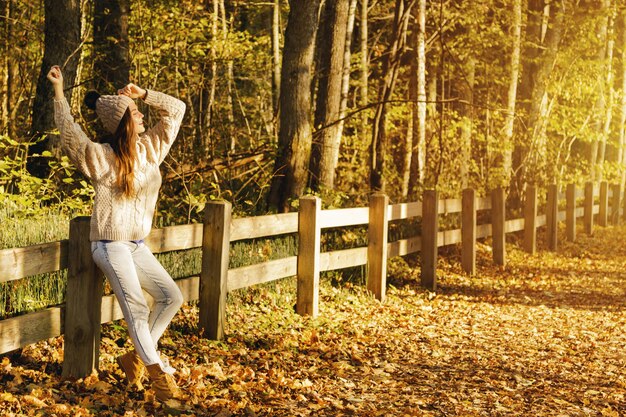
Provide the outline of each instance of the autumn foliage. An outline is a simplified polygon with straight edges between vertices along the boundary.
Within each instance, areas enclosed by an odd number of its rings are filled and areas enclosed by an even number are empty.
[[[367,295],[361,285],[322,283],[319,318],[303,318],[294,313],[295,289],[293,279],[234,293],[229,297],[227,339],[221,343],[197,338],[197,308],[186,305],[164,337],[161,348],[178,370],[177,377],[186,398],[160,405],[149,388],[141,393],[126,387],[114,359],[129,346],[124,326],[113,324],[103,327],[99,373],[77,381],[62,380],[60,375],[63,353],[63,338],[47,340],[1,358],[0,408],[3,416],[163,416],[170,415],[209,416],[529,416],[622,416],[626,411],[625,336],[626,320],[626,243],[623,238],[626,227],[598,228],[593,237],[581,235],[575,243],[561,243],[557,253],[542,250],[534,257],[521,251],[513,235],[507,249],[509,257],[506,269],[492,265],[489,241],[479,244],[477,277],[470,277],[462,272],[457,248],[447,248],[439,262],[439,292],[432,293],[419,288],[419,266],[398,258],[391,262],[387,301],[381,304]]]

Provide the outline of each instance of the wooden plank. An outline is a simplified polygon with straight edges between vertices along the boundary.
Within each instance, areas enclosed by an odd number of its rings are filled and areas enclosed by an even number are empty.
[[[555,251],[557,250],[558,234],[558,223],[557,219],[558,211],[558,186],[555,184],[550,184],[547,191],[546,212],[546,226],[547,224],[546,232],[547,246],[548,250]]]
[[[476,204],[476,210],[480,211],[481,210],[490,210],[492,207],[492,202],[490,197],[485,197],[481,198],[478,198]]]
[[[375,193],[370,196],[369,205],[368,244],[367,279],[366,287],[378,301],[382,301],[385,299],[387,266],[388,230],[388,207],[389,199],[384,193]]]
[[[525,230],[525,219],[521,218],[517,218],[519,219],[511,219],[506,221],[505,224],[505,233],[510,233]]]
[[[297,275],[297,256],[291,256],[291,257],[275,260],[233,269],[228,271],[228,291],[231,291],[273,281],[280,279]]]
[[[492,225],[490,224],[484,224],[480,225],[477,225],[476,229],[476,233],[477,239],[486,237],[491,236],[492,232]]]
[[[575,241],[576,237],[576,193],[577,193],[575,184],[568,184],[566,188],[566,239],[571,242]]]
[[[594,186],[592,182],[588,182],[585,184],[584,219],[584,229],[586,234],[592,235],[593,231],[593,214],[594,206],[593,202],[594,196]]]
[[[179,225],[167,227],[159,229],[153,229],[145,240],[145,243],[153,253],[161,253],[171,251],[188,249],[200,247],[202,243],[203,224],[188,224],[186,225]]]
[[[462,257],[462,267],[464,271],[471,275],[475,275],[476,271],[476,224],[477,220],[476,201],[476,194],[474,189],[463,189],[462,196],[462,219],[461,223],[462,239],[462,247],[461,251]]]
[[[3,320],[0,321],[0,355],[46,339],[59,336],[63,333],[63,306],[55,306],[16,317]]]
[[[202,249],[202,264],[200,277],[199,300],[199,326],[204,337],[213,340],[223,340],[226,315],[226,300],[228,288],[228,271],[232,205],[226,201],[211,201],[206,204],[205,209]]]
[[[505,227],[505,191],[502,187],[492,190],[492,241],[493,261],[498,265],[506,265]]]
[[[608,194],[608,184],[605,180],[600,183],[599,207],[598,224],[602,227],[606,227],[608,224],[608,203],[609,199]]]
[[[439,231],[437,235],[437,247],[441,247],[459,243],[463,242],[462,241],[462,234],[461,229],[452,229],[454,230]]]
[[[411,253],[415,253],[421,250],[421,236],[405,239],[395,241],[388,244],[388,257],[390,258],[396,256],[403,256]]]
[[[425,190],[423,194],[423,209],[422,222],[421,275],[421,285],[432,291],[437,290],[437,285],[436,272],[438,248],[437,244],[438,236],[438,192],[435,190]]]
[[[364,224],[368,224],[369,215],[369,211],[368,207],[361,207],[357,208],[338,209],[328,210],[322,210],[320,213],[320,228],[343,227]]]
[[[357,248],[347,249],[322,253],[320,255],[320,271],[327,271],[345,268],[363,265],[367,265],[368,253],[368,247],[359,247]],[[389,247],[390,244],[386,245]]]
[[[35,245],[19,248],[15,248],[0,250],[0,282],[6,282],[34,275],[57,271],[67,267],[68,248],[69,240],[62,240],[49,243]]]
[[[295,233],[298,231],[298,213],[284,213],[279,214],[242,218],[233,219],[231,223],[230,236],[230,242],[241,240]]]
[[[581,217],[585,216],[584,215],[585,208],[583,207],[577,207],[575,211],[576,218]]]
[[[536,253],[536,232],[537,226],[536,222],[538,206],[537,201],[537,188],[533,185],[528,185],[526,189],[524,208],[524,238],[523,245],[524,249],[527,253],[534,254]]]
[[[460,213],[462,210],[462,199],[445,199],[440,201],[439,200],[438,209],[438,214],[445,214]]]
[[[318,197],[310,196],[300,197],[299,226],[299,237],[297,271],[298,280],[297,287],[297,295],[296,312],[301,315],[307,315],[313,317],[317,317],[319,310],[319,285],[320,263],[321,230],[319,226],[319,217],[321,209],[321,202]]]
[[[410,203],[403,203],[391,205],[388,208],[388,220],[390,221],[404,219],[421,216],[422,214],[422,202],[412,202]]]
[[[98,369],[99,359],[100,327],[100,317],[103,286],[103,277],[93,260],[89,238],[90,224],[90,217],[83,216],[72,219],[70,223],[70,231],[67,286],[66,295],[66,313],[64,321],[65,334],[64,343],[64,358],[62,376],[68,378],[81,378],[91,374],[94,369]]]
[[[541,215],[537,216],[535,223],[537,227],[541,227],[546,225],[547,223],[547,218],[546,214]]]

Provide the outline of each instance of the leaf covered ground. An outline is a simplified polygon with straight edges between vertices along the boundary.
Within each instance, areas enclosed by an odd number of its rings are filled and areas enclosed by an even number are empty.
[[[79,381],[61,380],[62,337],[33,345],[0,358],[0,412],[6,416],[267,416],[626,416],[626,227],[597,228],[593,237],[579,235],[576,244],[561,242],[557,253],[540,250],[535,257],[520,251],[513,235],[508,246],[508,265],[503,268],[492,265],[489,243],[479,244],[477,277],[469,277],[460,270],[458,248],[443,250],[439,263],[439,289],[435,294],[419,288],[419,270],[398,259],[391,262],[388,297],[382,304],[370,298],[360,285],[322,283],[319,318],[301,318],[294,313],[295,289],[293,280],[232,294],[228,309],[227,339],[219,343],[196,338],[197,309],[186,305],[163,338],[161,349],[179,371],[176,377],[186,396],[179,402],[157,403],[151,390],[137,391],[126,388],[114,359],[128,347],[122,324],[103,326],[99,372]]]

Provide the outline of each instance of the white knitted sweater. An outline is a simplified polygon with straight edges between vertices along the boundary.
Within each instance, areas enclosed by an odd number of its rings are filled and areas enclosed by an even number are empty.
[[[66,99],[54,100],[55,122],[61,137],[61,147],[71,160],[85,176],[89,178],[95,189],[94,207],[90,225],[90,240],[140,240],[145,238],[150,232],[158,194],[161,184],[161,176],[159,168],[175,140],[185,112],[185,103],[168,95],[153,91],[148,91],[145,100],[147,104],[158,109],[162,119],[154,126],[138,137],[137,148],[138,160],[135,164],[134,196],[126,197],[116,183],[116,157],[110,145],[92,142],[74,120]]]

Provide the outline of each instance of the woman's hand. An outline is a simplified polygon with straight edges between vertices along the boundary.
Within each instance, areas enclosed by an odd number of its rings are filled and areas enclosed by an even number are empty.
[[[144,89],[132,83],[129,83],[124,87],[118,90],[118,95],[124,95],[129,97],[133,99],[138,98],[145,98],[147,91]]]
[[[55,97],[57,100],[64,97],[63,88],[63,77],[61,69],[58,65],[53,65],[47,75],[47,79],[51,82],[55,93]]]

